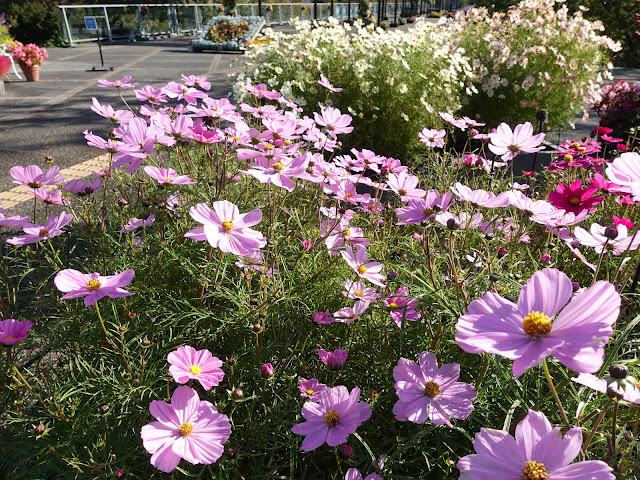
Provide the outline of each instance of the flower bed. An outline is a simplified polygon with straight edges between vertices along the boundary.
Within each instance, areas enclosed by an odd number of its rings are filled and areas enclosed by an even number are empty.
[[[213,50],[232,51],[243,50],[247,44],[251,43],[257,36],[265,22],[262,17],[251,17],[229,16],[224,15],[212,18],[205,26],[203,34],[193,40],[189,47],[190,51],[196,52],[200,52],[204,50]]]
[[[258,105],[211,98],[206,77],[185,75],[180,82],[140,87],[129,77],[99,81],[100,87],[118,89],[127,103],[121,110],[94,100],[92,110],[106,119],[103,133],[84,131],[88,143],[109,155],[109,167],[87,180],[62,178],[58,167],[14,166],[8,171],[14,183],[31,189],[35,204],[58,204],[59,213],[23,218],[0,210],[0,227],[9,229],[0,250],[0,341],[4,346],[0,398],[3,458],[0,475],[5,478],[247,478],[369,479],[486,478],[487,469],[519,479],[567,478],[609,480],[638,477],[639,454],[634,435],[640,401],[637,355],[640,334],[637,302],[640,180],[638,152],[618,153],[606,138],[562,143],[549,170],[513,179],[509,165],[516,156],[541,150],[545,134],[534,134],[531,123],[471,135],[464,152],[450,149],[451,135],[426,124],[418,137],[426,146],[427,175],[418,175],[397,159],[366,150],[336,151],[339,141],[354,133],[352,116],[329,104],[342,85],[319,79],[328,99],[309,118],[265,84],[243,86]],[[484,126],[441,112],[442,120],[461,132]]]

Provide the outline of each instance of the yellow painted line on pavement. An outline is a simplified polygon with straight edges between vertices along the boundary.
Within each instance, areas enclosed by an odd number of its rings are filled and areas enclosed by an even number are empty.
[[[110,157],[108,154],[105,154],[61,170],[59,174],[64,175],[66,181],[74,179],[79,179],[87,177],[92,174],[92,170],[102,170],[108,166]],[[18,186],[0,193],[0,203],[2,203],[2,208],[10,208],[27,201],[33,201],[33,196],[28,193],[30,189],[25,186]]]

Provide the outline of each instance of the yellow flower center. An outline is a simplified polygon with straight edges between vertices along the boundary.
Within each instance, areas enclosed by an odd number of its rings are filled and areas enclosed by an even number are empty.
[[[49,230],[45,228],[41,228],[43,229],[40,229],[38,235],[41,237],[45,237],[49,235]]]
[[[185,436],[190,436],[192,433],[194,427],[191,423],[185,422],[180,426],[179,431],[180,435],[184,437]]]
[[[390,308],[398,308],[398,304],[394,302],[390,302],[389,305]]]
[[[272,167],[275,172],[279,172],[283,170],[284,166],[282,162],[277,162],[273,164]]]
[[[586,152],[586,148],[584,147],[579,147],[577,150],[581,153],[582,153]]]
[[[12,340],[14,337],[11,335],[7,335],[6,339],[8,340]]]
[[[572,205],[578,205],[580,202],[580,198],[576,197],[572,197],[569,199],[569,203]]]
[[[574,141],[570,145],[571,148],[576,148],[580,146],[580,144],[579,143]]]
[[[533,311],[528,314],[523,320],[523,330],[530,336],[536,338],[546,335],[552,330],[552,324],[550,318],[541,312]]]
[[[424,390],[425,395],[431,398],[433,398],[437,396],[441,391],[440,387],[436,382],[432,381],[428,381],[425,385]]]
[[[361,290],[357,290],[352,293],[356,296],[362,296],[363,294],[363,292]]]
[[[637,381],[635,385],[637,389],[639,389],[640,391],[640,380],[638,381]]]
[[[346,193],[348,194],[345,194],[345,198],[351,198],[354,196],[350,193]]]
[[[305,390],[307,391],[305,391],[307,395],[311,396],[315,393],[313,389],[309,388],[307,389]]]
[[[429,208],[425,208],[422,213],[424,216],[428,216],[432,214],[433,214],[433,210]]]
[[[357,267],[357,270],[359,274],[363,274],[367,273],[367,268],[363,265],[361,265]]]
[[[335,410],[331,409],[325,414],[324,418],[324,422],[327,426],[332,427],[333,427],[337,426],[340,420],[340,414]]]
[[[351,235],[350,229],[349,231],[348,229],[344,231],[343,230],[342,235],[344,237],[350,237]]]
[[[275,147],[271,144],[265,144],[264,147],[265,150],[273,150],[274,148]]]
[[[291,143],[291,140],[287,139],[285,141],[284,139],[284,144],[288,146],[291,145],[292,141]]]
[[[230,233],[233,229],[233,222],[229,220],[226,220],[222,222],[222,226],[226,233]]]
[[[506,149],[513,153],[519,153],[521,150],[519,146],[517,145],[509,145]]]
[[[95,279],[90,279],[87,284],[87,288],[92,291],[96,291],[97,290],[101,287],[101,283],[99,280]]]
[[[196,365],[192,365],[190,368],[190,372],[195,375],[199,375],[202,371],[200,367]]]
[[[399,189],[398,192],[401,196],[403,196],[407,194],[407,191],[403,189]]]
[[[544,480],[548,478],[548,475],[545,468],[544,464],[540,463],[536,461],[528,461],[523,471],[523,480]]]
[[[564,156],[564,161],[571,163],[573,161],[574,157],[572,155],[568,154]]]
[[[174,179],[174,177],[172,176],[166,176],[165,175],[164,180],[168,182],[172,182]]]

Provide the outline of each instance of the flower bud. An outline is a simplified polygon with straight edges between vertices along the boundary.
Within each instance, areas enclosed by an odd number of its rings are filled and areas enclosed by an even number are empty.
[[[369,398],[374,400],[378,398],[378,392],[375,390],[371,390],[368,394]]]
[[[259,301],[257,298],[251,298],[250,300],[250,304],[253,305],[258,305]]]
[[[45,155],[45,160],[47,163],[51,163],[55,160],[54,159],[51,155],[47,155],[46,157]]]
[[[232,366],[236,365],[237,364],[237,360],[233,357],[229,357],[227,360],[227,365]]]
[[[613,226],[608,226],[610,227],[606,227],[604,231],[604,235],[607,239],[611,240],[615,240],[616,239],[618,235],[618,231],[617,227]]]
[[[103,414],[103,415],[108,413],[110,409],[110,408],[107,404],[103,405],[99,408],[100,413]]]
[[[273,364],[268,363],[261,365],[261,374],[263,378],[269,378],[273,377],[274,373],[274,369],[272,365]]]
[[[143,347],[147,348],[151,345],[151,341],[148,339],[146,338],[141,341],[142,348]]]
[[[546,123],[548,120],[548,111],[545,109],[539,109],[536,113],[536,118],[539,122]]]
[[[34,428],[34,431],[36,435],[41,435],[45,433],[46,429],[45,425],[41,424],[40,424]]]
[[[397,273],[394,271],[389,271],[387,275],[387,278],[391,280],[396,278],[397,277]]]
[[[242,389],[238,388],[235,388],[232,393],[233,398],[237,400],[239,400],[243,398],[244,397],[244,393]]]
[[[225,451],[225,455],[230,459],[234,459],[237,457],[237,453],[235,449],[228,447]]]
[[[126,472],[124,469],[120,469],[116,471],[115,476],[116,479],[120,479],[125,478],[126,474]]]
[[[580,283],[578,282],[571,282],[572,284],[572,289],[574,293],[578,291],[580,288]]]
[[[253,332],[258,333],[262,330],[262,328],[261,324],[257,323],[252,326],[252,328]]]
[[[609,367],[609,375],[614,378],[619,379],[624,379],[628,376],[629,372],[629,370],[627,366],[619,364],[614,364]]]
[[[507,255],[507,251],[505,247],[500,247],[497,253],[497,258],[500,259],[506,256]]]
[[[455,218],[449,218],[451,219],[447,220],[446,225],[449,230],[456,230],[460,228],[460,225]]]
[[[338,452],[341,458],[346,460],[347,459],[351,458],[353,455],[353,449],[350,445],[346,444],[343,444],[338,448]]]
[[[550,265],[551,261],[551,259],[550,255],[546,254],[542,254],[540,258],[540,263],[546,266]]]
[[[258,318],[266,318],[267,315],[266,312],[259,312],[258,316],[260,317]]]

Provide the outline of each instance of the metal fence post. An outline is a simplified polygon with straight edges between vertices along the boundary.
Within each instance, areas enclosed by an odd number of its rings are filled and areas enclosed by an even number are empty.
[[[73,42],[70,28],[67,17],[65,8],[63,6],[59,6],[59,8],[61,8],[63,15],[66,33],[68,41],[70,47],[74,46]]]
[[[106,6],[103,6],[103,9],[106,26],[108,40],[111,42],[113,41],[111,29]]]

